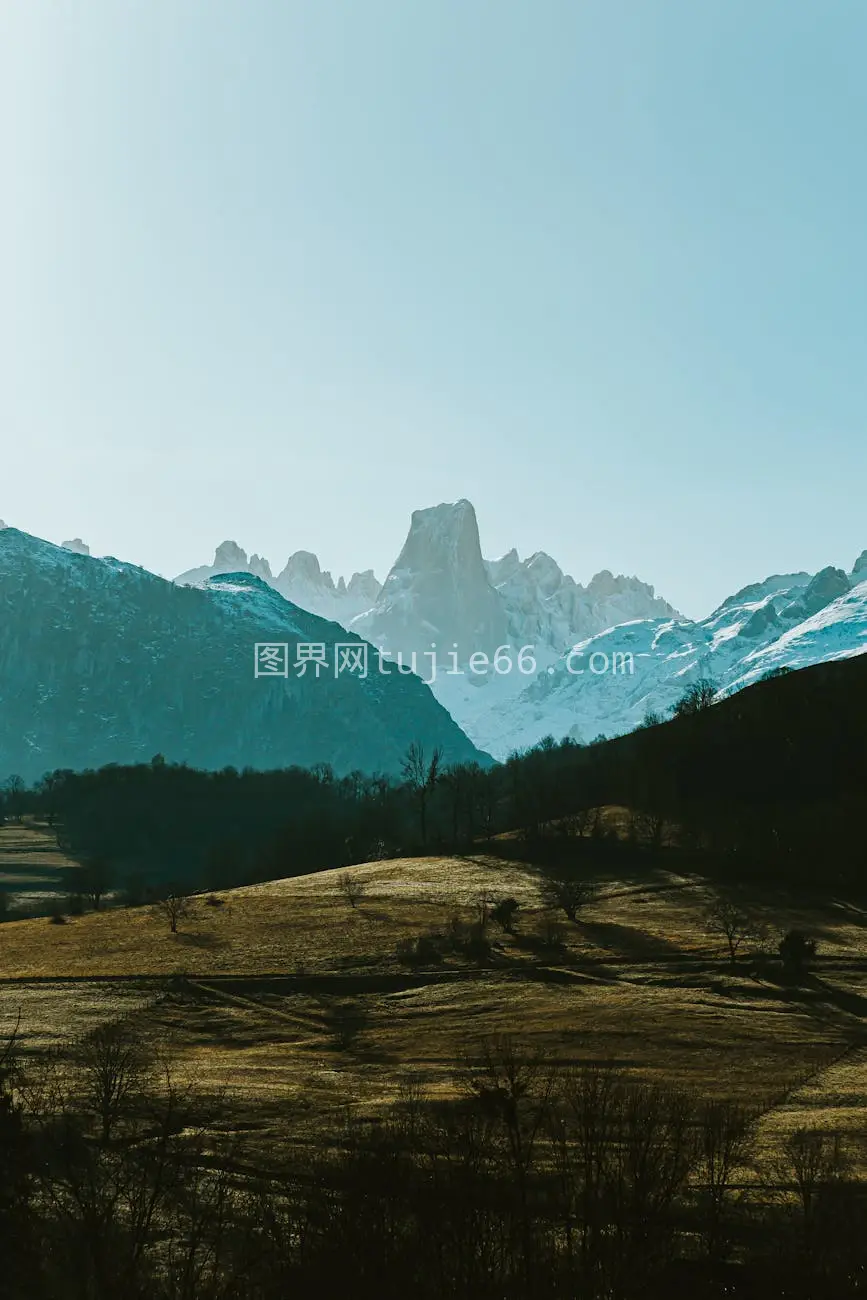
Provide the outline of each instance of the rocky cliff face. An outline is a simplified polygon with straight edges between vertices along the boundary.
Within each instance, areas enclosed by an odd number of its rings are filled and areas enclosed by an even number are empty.
[[[401,653],[408,664],[411,656],[433,653],[444,663],[454,649],[462,663],[475,653],[493,655],[498,645],[507,640],[508,620],[501,600],[491,584],[482,558],[475,510],[467,500],[413,512],[408,537],[371,610],[352,622],[352,629],[394,654]]]
[[[522,561],[513,549],[500,560],[489,562],[487,568],[492,581],[504,604],[511,640],[560,653],[576,642],[614,625],[637,618],[679,617],[677,611],[665,600],[656,596],[653,588],[635,577],[615,576],[607,569],[596,574],[586,588],[564,573],[553,559],[541,551]]]
[[[371,611],[353,623],[352,628],[396,653],[425,653],[435,641],[439,660],[443,663],[456,645],[459,664],[467,664],[472,654],[481,652],[491,658],[499,645],[508,645],[515,654],[521,646],[530,645],[539,653],[557,656],[578,641],[614,624],[641,617],[677,617],[677,611],[639,579],[602,571],[585,587],[563,572],[551,556],[539,551],[522,561],[515,549],[494,561],[483,561],[474,509],[467,500],[414,512],[407,540]]]
[[[232,540],[220,544],[212,564],[186,571],[175,580],[182,585],[200,585],[220,573],[246,571],[257,575],[302,608],[338,622],[382,646],[409,665],[413,656],[430,655],[433,642],[438,661],[445,664],[455,650],[462,664],[478,652],[492,657],[499,645],[529,645],[556,657],[576,641],[633,618],[676,617],[678,612],[640,579],[601,571],[585,587],[564,573],[551,556],[538,551],[522,561],[514,548],[498,560],[484,561],[473,504],[464,499],[413,512],[406,542],[382,587],[370,569],[334,581],[311,551],[296,551],[275,578],[266,559],[247,553]]]

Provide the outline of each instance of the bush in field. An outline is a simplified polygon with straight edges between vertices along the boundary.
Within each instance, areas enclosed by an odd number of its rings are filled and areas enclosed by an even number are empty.
[[[797,978],[804,975],[815,958],[817,946],[815,940],[799,929],[792,929],[786,933],[779,943],[779,951],[786,973],[792,977]]]
[[[402,964],[414,966],[430,965],[439,963],[443,960],[442,947],[443,940],[441,936],[429,934],[425,934],[412,938],[404,938],[397,944],[397,953],[398,959]]]
[[[505,933],[514,933],[515,918],[520,906],[519,901],[511,896],[500,901],[491,909],[490,916],[492,920],[499,924]]]
[[[362,1006],[354,1002],[333,1003],[327,1010],[326,1021],[334,1046],[339,1050],[349,1050],[356,1042],[358,1037],[367,1024],[367,1016]]]
[[[542,883],[542,896],[547,906],[562,911],[570,921],[575,922],[579,911],[593,901],[598,891],[596,884],[586,879],[565,876],[547,876]]]

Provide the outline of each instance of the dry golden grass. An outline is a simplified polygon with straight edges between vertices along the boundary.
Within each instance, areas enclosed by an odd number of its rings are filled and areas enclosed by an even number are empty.
[[[349,1102],[371,1113],[392,1102],[402,1079],[417,1076],[432,1095],[453,1093],[463,1060],[486,1034],[511,1033],[563,1065],[609,1060],[649,1078],[686,1085],[704,1096],[731,1096],[751,1106],[778,1106],[763,1123],[762,1142],[773,1144],[801,1115],[833,1113],[851,1129],[864,1121],[867,1089],[861,960],[867,953],[862,915],[842,899],[805,913],[763,898],[755,901],[780,928],[800,923],[819,935],[824,962],[803,989],[789,989],[745,959],[732,971],[702,918],[713,891],[699,878],[656,871],[639,882],[608,881],[575,926],[562,920],[563,946],[546,950],[538,941],[547,920],[535,872],[523,865],[478,856],[375,862],[350,869],[366,890],[354,909],[339,892],[340,870],[223,892],[221,907],[197,897],[175,936],[157,908],[107,910],[53,925],[43,918],[0,925],[0,1018],[8,1025],[20,1003],[28,1047],[77,1033],[104,1018],[132,1011],[151,1040],[170,1056],[177,1074],[232,1100],[237,1124],[257,1127],[266,1139],[290,1120],[315,1125]],[[444,929],[451,914],[470,920],[481,895],[517,897],[521,903],[516,936],[489,929],[497,944],[491,961],[478,965],[457,953],[425,971],[408,970],[396,957],[400,939]],[[351,1047],[337,1048],[328,1022],[335,1004],[350,999],[363,1009],[365,1023]],[[153,1003],[155,988],[136,982],[186,972],[186,984]]]
[[[0,889],[17,897],[31,893],[68,888],[67,873],[79,869],[79,864],[60,850],[53,832],[46,826],[26,820],[22,822],[0,825]]]
[[[125,1016],[133,1015],[152,1005],[158,992],[128,980],[120,984],[93,981],[73,984],[52,982],[16,983],[0,981],[0,1035],[7,1037],[17,1027],[15,1048],[28,1052],[74,1040],[101,1024]]]

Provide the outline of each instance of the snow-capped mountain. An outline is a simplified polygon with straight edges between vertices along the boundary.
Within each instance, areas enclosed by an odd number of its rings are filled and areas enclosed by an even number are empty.
[[[321,570],[316,554],[306,551],[298,551],[291,555],[280,573],[274,576],[268,560],[255,554],[249,556],[236,542],[226,540],[218,546],[212,564],[188,570],[174,580],[181,585],[201,586],[213,577],[232,572],[248,572],[258,577],[301,608],[345,626],[357,615],[371,607],[379,593],[380,585],[371,569],[354,573],[348,582],[341,576],[335,584],[330,572]]]
[[[650,715],[666,717],[687,686],[701,676],[713,680],[720,697],[743,688],[768,673],[783,668],[797,668],[867,652],[867,562],[862,554],[849,574],[829,566],[813,576],[803,573],[778,576],[748,586],[722,603],[706,620],[696,622],[675,618],[636,619],[613,626],[576,644],[568,653],[550,661],[540,656],[533,672],[523,675],[516,664],[508,674],[443,674],[433,684],[434,691],[474,742],[501,759],[512,750],[534,744],[547,735],[586,742],[600,735],[613,736],[633,729]]]
[[[397,772],[410,742],[442,747],[446,761],[485,760],[418,677],[391,669],[382,674],[377,657],[368,653],[367,677],[352,668],[334,673],[335,644],[364,644],[340,627],[292,604],[249,570],[211,577],[202,588],[177,586],[140,568],[108,557],[99,560],[5,527],[0,542],[0,774],[15,772],[30,780],[56,768],[148,761],[156,754],[204,768],[330,764],[338,774],[354,770]],[[256,677],[256,643],[287,645],[286,672]],[[298,646],[324,646],[324,670],[305,663]]]
[[[640,579],[601,571],[585,587],[564,573],[551,556],[538,551],[522,561],[514,548],[498,560],[483,560],[476,514],[472,504],[464,499],[413,512],[405,545],[381,587],[371,569],[355,573],[348,583],[321,570],[317,557],[309,551],[296,551],[275,577],[266,558],[248,554],[233,541],[222,542],[211,564],[188,570],[174,580],[181,585],[200,585],[220,573],[245,571],[255,574],[302,608],[341,623],[411,665],[411,656],[430,655],[433,642],[440,663],[455,652],[459,663],[466,664],[473,653],[491,654],[504,642],[533,645],[555,656],[578,640],[617,623],[640,617],[679,617],[677,611]]]
[[[848,572],[830,566],[813,575],[803,571],[769,577],[741,588],[704,620],[688,621],[640,578],[601,571],[584,586],[563,572],[552,557],[539,551],[522,560],[514,549],[495,560],[484,560],[475,512],[469,500],[414,511],[405,544],[381,589],[370,571],[335,585],[310,552],[296,552],[276,578],[265,561],[228,542],[218,548],[213,565],[181,575],[179,582],[198,583],[227,570],[253,572],[301,606],[333,618],[417,672],[476,745],[500,758],[549,734],[587,740],[630,730],[649,713],[667,714],[690,680],[701,674],[710,676],[722,692],[736,689],[777,666],[798,666],[865,650],[863,594],[858,590],[867,580],[867,549]],[[629,674],[595,670],[629,655],[634,669]]]
[[[522,562],[514,549],[499,560],[487,562],[488,573],[506,608],[509,634],[514,641],[559,651],[580,639],[618,623],[639,617],[679,617],[678,613],[667,601],[655,595],[654,588],[635,577],[615,576],[607,569],[597,573],[585,587],[563,572],[552,558],[544,552],[537,552]]]
[[[585,588],[563,572],[551,557],[540,551],[522,561],[514,548],[498,560],[483,561],[475,512],[469,500],[414,511],[407,540],[372,609],[353,621],[353,629],[410,663],[414,652],[421,670],[421,656],[435,643],[438,661],[466,665],[473,654],[492,657],[500,644],[532,645],[539,651],[555,657],[579,639],[619,622],[636,617],[677,616],[677,611],[639,579],[599,572]]]

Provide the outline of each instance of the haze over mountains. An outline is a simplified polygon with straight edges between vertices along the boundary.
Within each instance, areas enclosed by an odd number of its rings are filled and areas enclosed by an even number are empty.
[[[347,624],[351,619],[369,608],[379,594],[380,586],[371,569],[354,573],[348,582],[341,576],[335,583],[330,572],[321,570],[317,556],[309,551],[300,550],[290,556],[282,570],[274,577],[268,560],[255,554],[249,556],[236,542],[227,540],[218,546],[212,563],[186,571],[174,580],[182,585],[201,585],[212,577],[231,572],[248,572],[259,577],[295,604],[325,618]]]
[[[585,741],[630,730],[651,713],[666,714],[691,680],[709,675],[722,693],[738,689],[766,671],[860,653],[867,649],[866,550],[848,571],[830,566],[813,575],[801,571],[758,580],[732,595],[704,620],[687,620],[641,579],[602,571],[584,587],[562,571],[553,558],[540,551],[522,560],[514,549],[495,561],[483,559],[474,507],[466,500],[414,511],[406,542],[381,588],[370,571],[337,588],[311,555],[306,588],[282,586],[289,597],[323,611],[416,670],[475,743],[499,759],[550,734]],[[211,567],[181,575],[178,581],[191,581],[245,555],[231,543],[222,544]],[[362,576],[374,598],[362,611],[349,598],[349,589]],[[498,647],[510,647],[499,663],[512,665],[502,673],[491,666]],[[529,673],[517,667],[520,647],[531,648],[523,662]],[[264,563],[252,556],[248,567]]]
[[[382,586],[369,569],[335,583],[311,552],[296,552],[275,579],[266,560],[246,554],[233,540],[221,543],[211,564],[183,572],[176,582],[197,584],[218,573],[243,569],[262,577],[288,598],[323,616],[336,619],[394,655],[427,654],[435,641],[439,662],[449,662],[454,648],[462,665],[476,652],[492,655],[504,641],[530,642],[558,654],[577,640],[620,622],[637,617],[680,617],[675,609],[638,578],[601,571],[585,587],[563,572],[553,558],[539,551],[522,560],[514,548],[498,560],[483,560],[475,509],[465,499],[414,511],[405,544]]]
[[[737,690],[770,671],[855,655],[867,651],[867,550],[849,570],[828,566],[815,574],[796,572],[759,579],[730,596],[704,620],[687,620],[642,580],[604,571],[582,586],[541,551],[522,560],[514,549],[496,560],[484,560],[473,506],[465,500],[413,512],[405,544],[382,585],[369,569],[335,581],[311,552],[296,551],[275,577],[267,560],[224,541],[210,564],[188,571],[172,583],[117,560],[92,558],[80,537],[56,547],[4,526],[0,538],[0,702],[3,720],[0,768],[38,775],[49,767],[147,759],[157,752],[207,766],[330,762],[337,769],[396,770],[411,739],[443,745],[448,757],[477,757],[477,749],[500,759],[549,735],[583,742],[632,730],[649,715],[666,715],[691,681],[709,676],[722,695]],[[251,655],[255,641],[326,643],[361,638],[399,662],[385,676],[372,669],[368,681],[308,682],[291,675],[277,683],[253,682]]]

